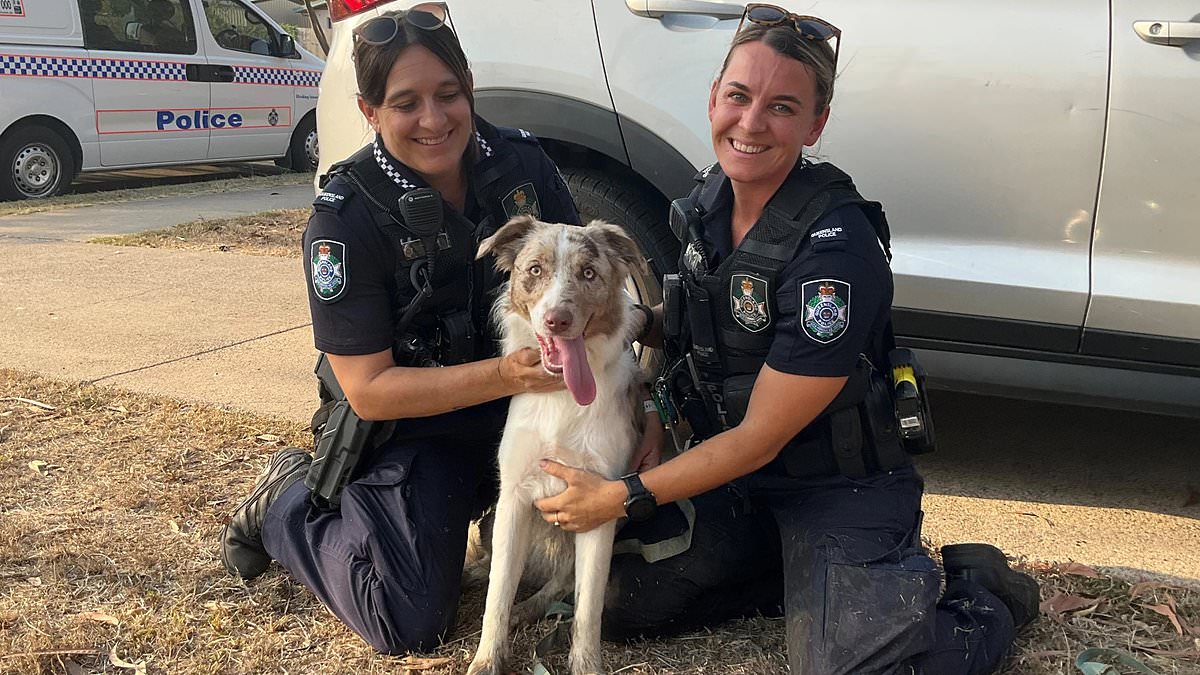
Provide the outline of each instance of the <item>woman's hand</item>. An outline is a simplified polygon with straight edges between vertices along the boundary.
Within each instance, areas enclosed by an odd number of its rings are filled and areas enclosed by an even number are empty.
[[[567,488],[557,495],[537,500],[533,505],[542,512],[542,517],[547,523],[556,524],[564,530],[574,533],[586,532],[625,515],[624,506],[627,490],[623,482],[606,480],[601,476],[589,471],[568,467],[552,460],[542,460],[540,465],[545,472],[567,481]]]
[[[525,348],[500,357],[497,363],[498,373],[505,386],[513,393],[542,393],[564,389],[566,385],[561,375],[551,374],[541,365],[539,351],[529,348]]]

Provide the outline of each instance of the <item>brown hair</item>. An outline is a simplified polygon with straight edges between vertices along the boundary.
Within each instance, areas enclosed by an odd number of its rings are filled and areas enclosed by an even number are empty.
[[[821,114],[829,104],[833,95],[835,74],[834,69],[834,51],[827,40],[815,40],[804,38],[790,26],[766,26],[750,24],[735,35],[717,78],[719,82],[727,67],[734,51],[740,45],[755,42],[763,42],[780,54],[799,61],[808,68],[814,79],[816,97],[815,114]]]
[[[433,30],[428,30],[416,27],[402,19],[408,12],[406,10],[383,13],[380,17],[399,17],[397,36],[383,45],[373,45],[356,38],[353,53],[359,95],[370,106],[380,106],[386,97],[387,80],[393,66],[405,49],[412,45],[421,45],[428,49],[452,71],[460,85],[474,115],[475,107],[470,69],[459,40],[449,25],[443,25]]]

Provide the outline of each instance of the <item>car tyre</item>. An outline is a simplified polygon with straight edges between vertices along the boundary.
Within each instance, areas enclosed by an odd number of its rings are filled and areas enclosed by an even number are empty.
[[[561,172],[573,197],[584,224],[593,219],[601,219],[621,226],[630,234],[646,256],[650,269],[650,276],[636,275],[633,281],[637,301],[652,306],[662,302],[662,275],[676,272],[679,253],[679,243],[670,230],[666,221],[667,209],[658,197],[630,180],[593,169],[562,168]]]
[[[75,160],[66,141],[52,129],[39,125],[27,125],[11,130],[0,142],[0,198],[7,200],[34,199],[53,197],[67,192],[76,174]]]
[[[293,134],[290,145],[288,155],[276,163],[297,172],[311,172],[317,169],[319,158],[319,152],[315,116],[309,115],[301,120]]]

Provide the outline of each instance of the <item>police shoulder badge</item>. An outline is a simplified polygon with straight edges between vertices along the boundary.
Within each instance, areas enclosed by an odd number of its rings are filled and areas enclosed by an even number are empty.
[[[515,188],[503,198],[502,203],[506,215],[510,218],[520,215],[530,215],[536,218],[541,219],[540,206],[538,200],[538,196],[532,182],[526,182]]]
[[[323,239],[313,241],[311,245],[311,275],[313,289],[318,299],[324,302],[331,302],[339,298],[345,289],[347,281],[347,272],[345,264],[345,247],[343,243],[332,240]]]
[[[818,343],[825,344],[832,342],[845,333],[849,320],[850,284],[835,279],[821,279],[802,283],[801,296],[803,304],[803,315],[801,322],[805,334]]]
[[[736,322],[750,332],[759,332],[770,326],[770,316],[768,306],[768,298],[769,286],[767,280],[757,276],[745,273],[732,275],[730,286],[730,295],[733,316]]]

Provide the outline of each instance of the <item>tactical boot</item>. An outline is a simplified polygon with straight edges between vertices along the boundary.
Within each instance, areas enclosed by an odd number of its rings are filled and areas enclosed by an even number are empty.
[[[998,597],[1010,611],[1016,628],[1020,629],[1037,618],[1039,611],[1039,587],[1037,581],[1030,576],[1010,568],[1003,552],[994,546],[980,543],[945,545],[941,550],[943,565],[947,580],[962,579],[979,584]]]
[[[246,579],[254,578],[264,573],[272,559],[263,546],[262,529],[269,506],[292,485],[305,477],[313,456],[300,448],[286,448],[273,455],[267,467],[259,477],[252,492],[236,509],[222,529],[220,535],[222,563],[231,574],[237,574]]]

